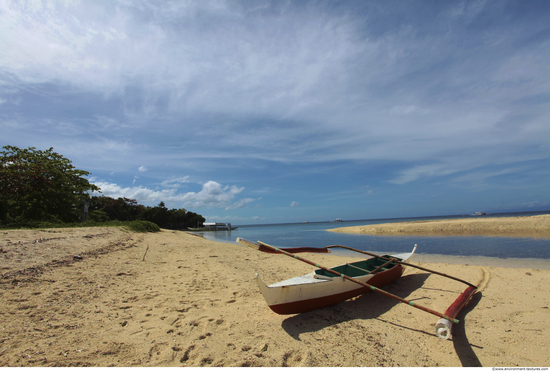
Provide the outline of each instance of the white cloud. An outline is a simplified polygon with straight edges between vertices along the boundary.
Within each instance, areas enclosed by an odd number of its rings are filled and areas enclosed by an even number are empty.
[[[186,176],[182,177],[171,179],[166,180],[162,182],[161,183],[162,186],[168,188],[177,188],[181,187],[181,185],[185,183],[189,183],[189,176]]]
[[[186,207],[195,208],[200,208],[204,207],[209,208],[213,207],[226,208],[233,206],[232,202],[236,195],[240,193],[245,188],[239,188],[235,186],[226,186],[224,187],[220,184],[214,181],[208,181],[202,185],[202,190],[196,193],[194,192],[188,192],[181,197]]]
[[[415,166],[411,168],[401,171],[400,175],[396,178],[390,181],[391,183],[398,184],[403,184],[414,181],[420,178],[429,178],[437,176],[442,176],[452,174],[458,171],[458,169],[451,169],[448,165],[442,164],[431,164],[429,165]]]
[[[231,210],[245,207],[249,204],[255,201],[256,201],[256,199],[250,198],[246,198],[239,200],[232,204],[226,207],[225,210]]]
[[[146,188],[141,186],[137,187],[123,187],[113,183],[97,181],[93,183],[101,189],[102,195],[115,198],[124,197],[136,200],[141,203],[150,203],[159,201],[181,201],[181,195],[177,195],[174,189],[168,189],[157,191]]]
[[[346,5],[334,10],[330,2],[301,7],[296,3],[266,2],[266,9],[252,9],[235,2],[184,1],[172,4],[146,0],[138,2],[20,2],[0,1],[0,76],[3,138],[48,148],[54,142],[57,150],[92,171],[124,171],[137,168],[140,173],[163,163],[174,179],[164,180],[161,191],[137,187],[119,187],[118,192],[140,195],[145,198],[172,197],[178,202],[205,207],[235,208],[248,206],[254,199],[236,199],[241,189],[206,183],[200,192],[179,193],[175,190],[189,180],[180,173],[204,172],[202,179],[212,179],[229,167],[261,167],[266,162],[313,164],[325,161],[361,161],[411,165],[395,176],[383,175],[397,185],[428,177],[438,177],[502,162],[548,160],[549,103],[550,45],[544,37],[548,22],[540,15],[533,20],[510,14],[500,17],[506,7],[480,1],[473,7],[453,4],[429,9],[413,6],[399,10],[387,7],[377,22],[371,5]],[[482,12],[491,19],[473,34],[467,24]],[[384,21],[393,18],[395,12],[407,19],[399,26]],[[41,107],[52,107],[31,117],[25,116]],[[519,118],[504,125],[497,125],[506,117]],[[4,114],[4,108],[13,110],[14,115]],[[505,26],[498,19],[509,19]]]
[[[162,201],[181,204],[187,209],[210,208],[223,208],[227,210],[242,208],[255,201],[255,199],[247,198],[235,200],[236,196],[244,189],[234,186],[224,186],[214,181],[209,181],[203,184],[201,191],[197,192],[177,193],[177,189],[154,190],[140,186],[138,187],[122,187],[114,183],[100,182],[95,181],[94,184],[100,187],[103,195],[114,198],[123,197],[135,199],[140,203],[154,203]]]

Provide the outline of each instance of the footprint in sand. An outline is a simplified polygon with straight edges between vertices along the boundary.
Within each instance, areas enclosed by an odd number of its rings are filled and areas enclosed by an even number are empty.
[[[186,350],[184,353],[184,354],[180,360],[181,363],[184,363],[189,360],[190,356],[190,352],[195,348],[195,345],[190,345]]]

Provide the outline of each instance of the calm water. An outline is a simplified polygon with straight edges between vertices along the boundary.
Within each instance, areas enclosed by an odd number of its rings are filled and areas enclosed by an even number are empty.
[[[314,223],[259,225],[239,226],[237,230],[221,232],[206,232],[198,233],[208,239],[234,243],[237,237],[255,241],[259,240],[278,247],[288,247],[307,246],[320,247],[336,244],[352,247],[366,251],[386,253],[410,252],[415,244],[419,244],[417,253],[465,256],[481,256],[501,258],[519,258],[550,259],[550,239],[488,237],[470,236],[466,237],[430,236],[376,236],[347,234],[328,232],[327,229],[341,227],[394,222],[475,217],[462,215],[458,216],[420,218],[349,221],[334,223],[326,222]],[[549,212],[532,213],[494,214],[487,217],[522,216],[548,214]],[[344,253],[343,249],[335,249],[333,253]]]

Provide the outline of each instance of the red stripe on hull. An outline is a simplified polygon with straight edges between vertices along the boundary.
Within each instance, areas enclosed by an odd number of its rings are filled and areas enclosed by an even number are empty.
[[[357,289],[333,295],[288,303],[278,304],[270,306],[273,311],[279,314],[293,314],[306,312],[334,305],[351,298],[365,293],[372,290],[366,287],[358,285]],[[400,264],[388,270],[376,274],[366,283],[379,288],[381,288],[394,282],[402,276],[404,269]]]

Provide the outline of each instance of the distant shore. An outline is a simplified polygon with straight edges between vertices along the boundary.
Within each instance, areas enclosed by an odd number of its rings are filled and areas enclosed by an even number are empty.
[[[513,237],[543,238],[550,239],[550,213],[545,215],[512,217],[486,217],[462,219],[449,219],[378,224],[328,229],[332,232],[377,235],[421,235],[444,236],[464,236],[469,235],[490,236]]]

